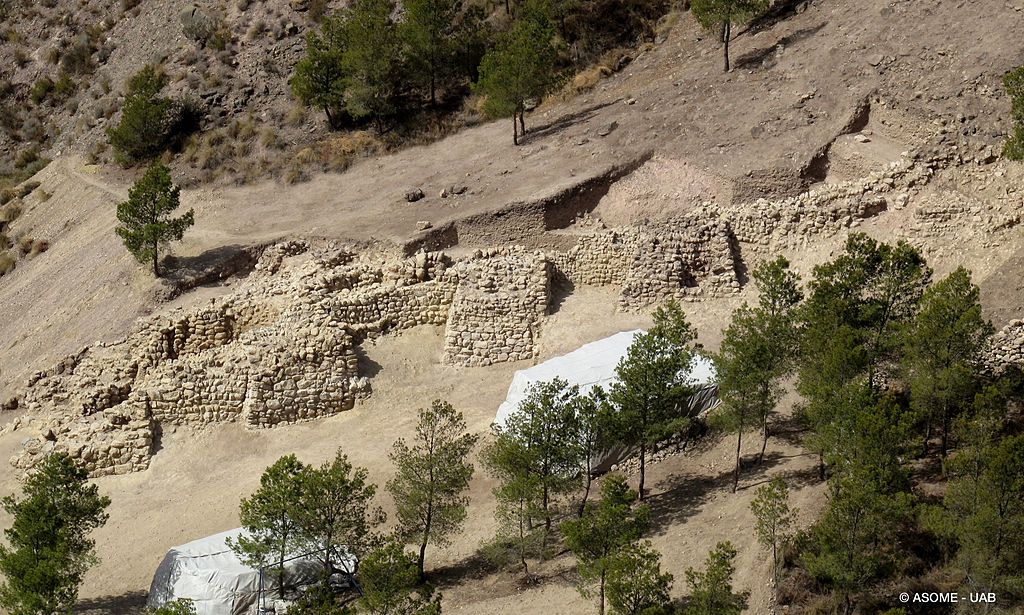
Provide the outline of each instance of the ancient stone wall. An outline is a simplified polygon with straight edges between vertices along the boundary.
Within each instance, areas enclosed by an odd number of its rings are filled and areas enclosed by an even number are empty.
[[[1012,320],[1004,328],[998,331],[991,337],[988,350],[985,356],[985,362],[995,373],[1003,372],[1008,366],[1015,365],[1024,369],[1024,320]]]
[[[478,258],[458,263],[446,276],[458,282],[448,319],[442,360],[448,363],[471,366],[533,358],[536,354],[535,337],[550,300],[551,272],[550,263],[543,253],[526,251],[520,248],[508,248],[480,253]]]

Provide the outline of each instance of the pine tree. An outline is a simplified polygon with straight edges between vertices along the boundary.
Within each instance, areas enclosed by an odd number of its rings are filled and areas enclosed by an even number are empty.
[[[930,281],[931,273],[919,251],[902,241],[895,245],[881,244],[863,234],[855,233],[848,238],[844,253],[832,261],[815,267],[809,295],[801,310],[801,338],[797,388],[806,401],[804,414],[813,431],[810,443],[822,459],[831,454],[829,447],[843,442],[843,434],[835,428],[844,418],[840,409],[859,405],[863,396],[876,398],[883,369],[897,362],[902,348],[902,331],[912,321],[924,290]],[[819,467],[823,477],[825,466],[823,460]]]
[[[697,337],[677,302],[672,301],[657,309],[654,315],[654,326],[648,331],[637,336],[616,368],[617,381],[610,387],[609,398],[614,407],[614,420],[617,441],[626,446],[636,448],[640,469],[639,498],[644,499],[647,452],[664,439],[679,432],[689,422],[683,409],[694,388],[688,384],[687,374],[694,356],[692,344]]]
[[[758,540],[762,545],[771,549],[773,558],[773,578],[777,587],[779,580],[778,576],[780,565],[779,550],[792,539],[792,530],[795,512],[789,508],[788,499],[789,493],[785,482],[781,478],[777,477],[755,490],[755,497],[751,504],[751,509],[755,517],[755,534]]]
[[[910,384],[912,405],[922,417],[925,423],[924,450],[925,455],[933,427],[938,426],[942,432],[941,448],[942,456],[946,457],[951,422],[959,413],[969,408],[977,391],[980,380],[977,368],[989,337],[993,331],[992,326],[982,317],[979,288],[972,283],[969,271],[961,267],[924,292],[919,311],[905,335],[904,367]]]
[[[276,573],[279,596],[283,599],[285,595],[285,574],[284,561],[296,552],[299,528],[295,518],[295,508],[302,500],[303,481],[309,468],[291,454],[283,457],[267,468],[261,477],[259,489],[248,498],[244,498],[240,504],[240,522],[246,533],[229,542],[229,546],[238,554],[241,561],[254,568],[267,567],[269,573]]]
[[[577,447],[578,420],[577,409],[579,396],[577,387],[571,387],[563,380],[557,378],[548,382],[540,382],[532,385],[517,409],[508,419],[504,427],[494,426],[495,441],[484,449],[484,461],[491,473],[501,481],[498,491],[508,488],[518,497],[533,494],[538,499],[518,505],[523,510],[534,511],[543,522],[542,549],[546,547],[553,521],[558,514],[555,509],[558,499],[577,489],[578,458]]]
[[[667,615],[671,612],[670,605],[670,593],[673,577],[670,573],[662,572],[660,565],[660,554],[648,540],[624,547],[612,559],[607,570],[606,593],[613,613],[617,615]]]
[[[344,27],[346,45],[342,57],[342,66],[346,75],[345,105],[348,112],[354,119],[371,118],[379,131],[383,130],[386,120],[395,114],[398,94],[402,79],[401,50],[402,46],[397,26],[392,17],[395,11],[394,0],[356,0],[346,11],[346,19]]]
[[[390,458],[396,464],[396,476],[386,485],[395,500],[399,534],[405,539],[418,541],[419,549],[417,567],[420,578],[424,578],[424,564],[427,545],[447,546],[451,535],[460,529],[465,518],[468,499],[465,493],[474,469],[468,458],[479,437],[467,433],[463,415],[446,402],[435,400],[429,409],[421,409],[415,435],[411,446],[401,439],[395,442]]]
[[[763,13],[769,6],[769,0],[691,0],[690,9],[701,26],[708,32],[717,32],[723,44],[724,56],[724,69],[727,73],[730,69],[729,45],[732,34],[732,26],[747,22]]]
[[[23,481],[21,498],[9,495],[2,500],[3,508],[12,520],[12,526],[4,531],[8,545],[0,545],[0,573],[4,577],[0,589],[0,606],[12,615],[48,615],[58,612],[70,612],[76,601],[80,585],[87,570],[98,561],[90,533],[106,523],[110,499],[99,494],[98,486],[88,483],[86,474],[66,453],[54,453],[47,456]]]
[[[606,392],[598,385],[585,396],[578,396],[575,406],[576,418],[575,424],[576,432],[573,436],[576,464],[583,481],[583,489],[578,510],[578,517],[583,516],[590,493],[595,472],[594,463],[598,456],[609,446],[613,429],[611,411],[608,405]]]
[[[887,493],[865,475],[849,475],[830,479],[829,505],[822,517],[812,530],[813,550],[804,554],[805,565],[810,573],[838,592],[843,601],[845,615],[852,611],[854,594],[869,588],[894,561],[899,554],[895,546],[897,537],[911,514],[912,498],[905,492]]]
[[[713,417],[716,422],[737,434],[736,459],[732,492],[737,490],[741,463],[741,446],[743,431],[759,426],[763,434],[759,463],[763,458],[769,435],[769,421],[781,396],[781,380],[790,370],[796,338],[795,314],[797,305],[802,299],[797,276],[788,270],[789,263],[784,257],[760,264],[753,273],[760,293],[759,305],[754,308],[743,305],[733,313],[731,323],[724,333],[720,351],[714,358],[719,380],[719,396],[723,403]]]
[[[320,24],[320,32],[310,32],[307,37],[306,46],[306,55],[296,64],[290,84],[293,91],[304,103],[321,109],[325,115],[330,128],[338,128],[340,124],[345,102],[346,80],[347,75],[342,64],[342,59],[347,48],[346,40],[345,23],[341,15],[327,15]]]
[[[168,216],[179,207],[180,188],[172,183],[169,168],[158,162],[153,164],[129,191],[129,199],[117,206],[117,218],[120,224],[115,230],[131,254],[141,263],[151,261],[155,277],[160,277],[159,258],[160,248],[170,242],[180,240],[188,228],[194,225],[194,213],[191,209],[182,216],[174,218]]]
[[[107,131],[109,141],[114,150],[116,160],[126,167],[155,158],[172,145],[175,140],[191,130],[189,110],[182,103],[160,95],[167,82],[166,74],[160,69],[152,65],[146,65],[128,80],[125,90],[125,98],[119,123]]]
[[[601,615],[605,612],[606,583],[608,572],[620,550],[640,539],[649,526],[649,510],[647,506],[631,507],[638,494],[628,488],[625,478],[615,473],[605,477],[601,486],[601,500],[595,505],[588,506],[586,512],[581,518],[563,522],[561,528],[566,544],[577,557],[577,568],[581,581],[579,587],[580,594],[585,598],[593,596],[592,586],[596,583],[599,608]]]
[[[554,44],[555,34],[550,7],[546,0],[528,0],[518,11],[512,27],[499,37],[496,45],[485,54],[479,69],[479,79],[475,87],[476,91],[486,96],[484,110],[493,117],[513,117],[513,143],[518,146],[520,134],[525,135],[526,131],[524,117],[527,99],[540,99],[546,93],[554,78],[557,49]]]
[[[462,8],[461,0],[408,0],[402,4],[405,10],[399,33],[405,47],[405,52],[410,71],[425,82],[428,90],[431,105],[435,105],[438,83],[448,76],[457,59],[460,30],[459,15]]]
[[[727,541],[718,543],[713,551],[709,552],[704,571],[698,571],[688,567],[686,573],[687,582],[691,590],[690,601],[684,611],[684,615],[739,615],[747,606],[748,592],[737,594],[732,591],[732,576],[736,570],[733,563],[737,553],[731,543]]]
[[[294,519],[298,527],[298,538],[302,551],[319,553],[326,576],[334,573],[335,549],[342,548],[356,557],[364,556],[374,545],[377,538],[374,533],[375,528],[385,520],[385,515],[380,508],[371,509],[370,505],[376,492],[376,486],[367,481],[367,471],[363,468],[354,468],[340,449],[334,459],[326,462],[318,468],[311,468],[305,471],[302,483],[302,496],[295,508]]]

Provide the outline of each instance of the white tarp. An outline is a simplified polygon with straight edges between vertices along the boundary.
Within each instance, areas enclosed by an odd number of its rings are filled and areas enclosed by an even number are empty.
[[[198,615],[243,615],[254,612],[260,589],[260,571],[243,564],[227,544],[227,539],[236,537],[244,532],[241,527],[171,548],[164,557],[154,576],[147,601],[147,606],[156,607],[180,598],[192,599]],[[296,585],[316,582],[323,567],[314,557],[296,559],[285,564],[287,584]],[[276,574],[270,573],[263,579],[263,591],[276,590]],[[353,571],[354,560],[341,563]]]
[[[576,350],[526,369],[515,372],[505,400],[501,403],[493,422],[502,428],[511,414],[515,412],[533,384],[552,380],[557,377],[579,387],[580,394],[586,394],[594,387],[599,385],[608,390],[611,384],[616,381],[615,369],[637,334],[643,333],[643,329],[619,333],[582,346]],[[712,361],[698,355],[693,361],[688,374],[690,383],[703,387],[715,385],[716,374]]]
[[[636,335],[644,332],[642,329],[617,333],[609,337],[586,344],[571,352],[515,373],[509,388],[505,401],[500,404],[493,423],[503,428],[508,419],[518,408],[527,395],[529,388],[536,383],[550,381],[557,377],[579,387],[580,394],[587,394],[594,387],[600,385],[606,390],[617,380],[615,370],[618,363],[626,354]],[[718,405],[716,380],[717,376],[713,363],[707,358],[699,355],[694,357],[687,375],[690,384],[697,385],[698,389],[690,400],[687,414],[691,416],[702,416]],[[628,455],[630,451],[619,447],[602,453],[595,461],[595,470],[604,471]]]

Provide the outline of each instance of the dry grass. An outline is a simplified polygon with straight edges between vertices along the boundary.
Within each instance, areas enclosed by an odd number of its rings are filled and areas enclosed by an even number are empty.
[[[0,276],[5,275],[14,270],[16,261],[8,252],[2,252],[0,255]]]
[[[28,257],[31,258],[43,253],[47,251],[50,247],[50,242],[47,240],[40,239],[32,242],[32,244],[28,253]]]
[[[26,235],[19,238],[17,242],[17,248],[20,255],[24,256],[29,254],[32,250],[34,243],[34,239],[30,236]]]

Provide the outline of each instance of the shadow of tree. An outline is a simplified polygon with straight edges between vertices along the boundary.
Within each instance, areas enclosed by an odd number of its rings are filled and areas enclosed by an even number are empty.
[[[184,290],[222,280],[235,275],[247,274],[252,271],[262,251],[258,247],[233,244],[210,249],[198,255],[189,257],[170,255],[164,257],[160,263],[165,280]]]
[[[117,595],[110,595],[78,600],[72,612],[81,615],[107,615],[111,614],[130,615],[141,613],[144,609],[148,592],[139,590]]]
[[[612,105],[622,100],[618,99],[613,101],[600,103],[560,117],[547,124],[540,125],[528,130],[526,134],[520,142],[522,144],[527,144],[531,142],[535,139],[551,136],[557,134],[570,127],[584,121],[591,119],[599,110]]]
[[[733,478],[732,468],[715,475],[698,474],[690,472],[675,473],[653,486],[660,492],[647,496],[644,501],[650,508],[652,534],[663,534],[671,525],[682,522],[699,512],[703,505],[717,492],[726,493],[730,491]],[[791,487],[817,482],[814,467],[803,470],[769,474],[769,470],[798,455],[786,455],[768,452],[760,464],[754,462],[755,455],[745,455],[742,459],[739,490],[745,490],[768,481],[776,475],[783,477]]]
[[[779,45],[788,46],[799,42],[811,37],[822,29],[826,25],[826,21],[814,27],[800,29],[779,39],[776,43],[764,48],[749,52],[737,58],[733,64],[733,69],[755,69],[761,67],[766,59],[774,52]]]

